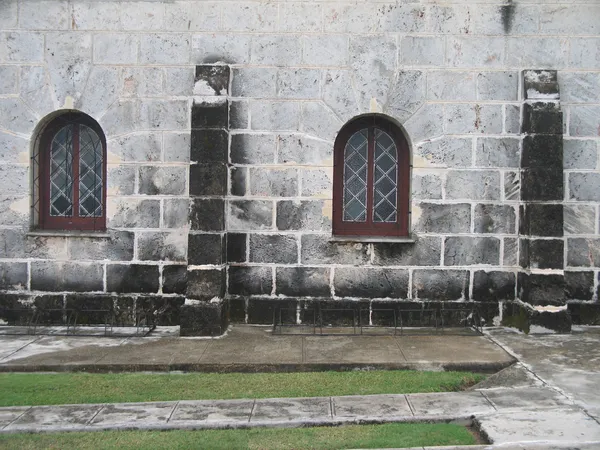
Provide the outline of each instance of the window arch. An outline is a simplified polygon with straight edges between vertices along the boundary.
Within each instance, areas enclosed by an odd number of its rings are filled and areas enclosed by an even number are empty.
[[[75,112],[68,112],[51,119],[44,127],[39,137],[39,144],[33,161],[38,164],[36,185],[38,214],[37,221],[39,228],[49,230],[104,230],[106,225],[106,141],[103,131],[96,121],[83,113]]]
[[[333,231],[333,235],[370,236],[408,236],[409,228],[410,152],[408,142],[400,128],[390,120],[381,115],[370,115],[357,118],[346,124],[340,131],[336,139],[334,147]]]

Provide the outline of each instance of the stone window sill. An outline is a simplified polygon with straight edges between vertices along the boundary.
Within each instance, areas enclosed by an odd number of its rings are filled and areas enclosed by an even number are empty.
[[[408,236],[399,237],[385,236],[331,236],[329,240],[331,242],[346,242],[350,243],[352,242],[361,243],[405,243],[410,244],[416,242],[416,237],[413,233]]]
[[[78,238],[76,237],[87,238],[109,239],[112,236],[106,231],[97,232],[91,231],[63,230],[35,230],[27,233],[27,236],[36,237],[71,237]]]

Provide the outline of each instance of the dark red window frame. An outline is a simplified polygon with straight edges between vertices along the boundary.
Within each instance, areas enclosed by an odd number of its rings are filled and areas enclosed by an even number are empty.
[[[39,162],[40,166],[39,189],[40,195],[39,228],[46,230],[70,230],[93,231],[104,231],[106,227],[106,141],[103,131],[96,121],[83,113],[68,113],[53,119],[46,127],[41,135],[40,142]],[[102,150],[102,215],[97,217],[79,217],[79,125],[84,125],[92,129],[101,140]],[[69,217],[50,216],[50,162],[52,141],[58,132],[66,126],[73,126],[73,215]]]
[[[355,119],[344,126],[340,131],[335,141],[334,148],[333,217],[333,234],[343,236],[409,236],[409,200],[410,178],[410,158],[408,142],[399,127],[383,117],[379,116],[366,116]],[[376,128],[384,131],[392,137],[397,149],[398,178],[397,191],[397,210],[396,223],[379,223],[373,221],[374,152],[375,132]],[[349,222],[343,220],[344,168],[344,153],[347,142],[354,133],[363,129],[368,129],[367,201],[367,216],[365,222]]]

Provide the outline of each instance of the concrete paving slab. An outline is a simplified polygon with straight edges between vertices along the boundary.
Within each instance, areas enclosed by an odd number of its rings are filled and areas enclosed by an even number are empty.
[[[40,337],[30,336],[23,336],[5,335],[1,336],[0,361],[8,360],[9,357],[14,353],[22,349],[33,342]]]
[[[217,423],[248,422],[254,405],[254,400],[238,400],[220,401],[180,401],[175,409],[168,423],[175,424],[197,422]]]
[[[103,405],[63,405],[59,406],[38,406],[32,407],[11,424],[4,428],[4,431],[30,430],[33,431],[48,429],[52,429],[59,425],[61,429],[75,429],[83,427],[99,412]]]
[[[8,425],[19,417],[27,411],[31,407],[27,406],[22,407],[14,407],[4,408],[0,409],[0,428],[4,427]]]
[[[572,406],[572,402],[568,400],[565,396],[547,388],[520,388],[516,389],[488,390],[481,391],[492,403],[498,410],[512,410],[525,409],[536,410],[546,408],[556,408],[566,406]]]
[[[315,397],[311,398],[275,399],[264,399],[256,401],[250,422],[261,422],[265,421],[284,422],[303,420],[327,420],[332,418],[331,407],[331,401],[329,397]]]
[[[149,364],[150,365],[169,365],[175,360],[181,364],[197,363],[208,346],[210,341],[204,340],[184,340],[177,338],[159,338],[148,340],[145,338],[130,339],[118,347],[105,350],[103,356],[98,360],[98,364],[115,365],[131,365],[136,366]]]
[[[410,337],[397,337],[396,339],[408,362],[444,362],[465,363],[474,361],[489,362],[497,361],[501,356],[508,361],[514,360],[510,356],[504,352],[498,352],[498,347],[486,337],[481,336],[433,336],[414,336]]]
[[[400,394],[398,395],[379,395],[357,396],[333,397],[333,414],[335,418],[356,418],[393,417],[412,417],[412,412],[408,403],[405,395]]]
[[[304,338],[304,350],[305,362],[310,363],[359,363],[366,364],[370,363],[375,364],[406,364],[406,359],[392,336],[308,336]]]
[[[498,414],[482,417],[478,419],[482,430],[490,439],[495,444],[536,442],[544,442],[548,445],[558,442],[564,442],[583,443],[600,441],[600,425],[594,420],[579,410],[562,408],[556,411],[550,411],[546,410],[513,412],[509,414]]]
[[[477,414],[482,414],[496,412],[493,407],[480,392],[457,392],[455,393],[408,394],[407,397],[415,416],[451,416],[462,417]]]
[[[541,387],[545,384],[531,372],[524,367],[521,363],[517,363],[496,373],[490,375],[485,379],[471,388],[473,390],[499,388]]]
[[[130,403],[105,405],[95,418],[91,421],[91,425],[98,426],[131,425],[134,426],[153,424],[162,424],[166,423],[176,406],[176,402],[151,402],[147,403]]]

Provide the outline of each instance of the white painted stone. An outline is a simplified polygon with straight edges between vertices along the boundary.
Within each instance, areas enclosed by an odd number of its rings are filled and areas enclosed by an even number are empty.
[[[279,30],[285,32],[317,32],[322,30],[322,5],[312,2],[306,2],[304,3],[281,3],[279,13]]]
[[[193,67],[181,67],[173,68],[169,67],[164,70],[164,94],[174,96],[190,96],[193,94],[195,75]]]
[[[382,110],[400,122],[404,122],[421,107],[425,100],[425,86],[426,82],[424,73],[422,71],[404,70],[397,73],[390,91],[387,103]]]
[[[569,133],[571,136],[592,137],[596,137],[600,136],[600,106],[595,105],[593,106],[585,106],[571,106],[570,109]]]
[[[7,163],[27,163],[29,155],[29,142],[27,139],[11,134],[0,132],[0,162]]]
[[[470,67],[483,68],[492,68],[504,66],[505,54],[505,38],[497,37],[465,36],[459,37],[448,37],[447,46],[447,54],[446,61],[449,66],[464,68]]]
[[[163,91],[163,73],[162,69],[153,67],[129,67],[123,69],[120,84],[120,97],[158,97],[162,95]]]
[[[18,66],[0,66],[0,95],[8,95],[17,94],[18,90],[18,78],[19,70]]]
[[[428,31],[432,33],[453,34],[469,34],[472,28],[471,17],[471,7],[461,4],[455,5],[433,5],[427,10],[428,20]]]
[[[69,28],[69,6],[67,0],[53,0],[49,1],[29,0],[24,0],[20,2],[19,15],[19,24],[20,28],[25,29],[40,30],[45,29],[52,30]]]
[[[442,135],[443,134],[444,112],[443,104],[428,104],[426,103],[413,115],[404,123],[404,126],[409,135],[409,139],[414,143],[416,143],[428,139],[432,139]]]
[[[20,195],[29,193],[29,171],[27,166],[21,165],[16,165],[2,164],[0,167],[0,185],[3,186],[2,193],[4,195]]]
[[[28,108],[18,99],[13,97],[7,98],[0,98],[0,128],[17,133],[28,134],[32,132],[37,122],[37,120]]]
[[[328,199],[332,198],[333,168],[300,169],[301,185],[301,190],[300,195],[302,196],[324,198]]]
[[[540,12],[540,34],[561,35],[596,35],[600,34],[600,21],[597,20],[600,15],[600,5],[595,4],[583,5],[570,5],[545,5]]]
[[[506,56],[506,64],[511,67],[549,69],[559,69],[566,66],[568,45],[568,40],[564,38],[554,37],[508,37]]]
[[[94,66],[85,85],[85,90],[79,103],[80,109],[93,117],[98,117],[108,109],[111,105],[117,101],[118,97],[119,77],[121,74],[120,68],[101,66]]]
[[[302,52],[303,50],[302,62],[310,66],[346,66],[348,62],[348,56],[349,38],[345,35],[317,34],[302,36]]]
[[[485,133],[498,134],[502,132],[502,107],[499,105],[484,105],[456,104],[454,105],[446,105],[445,110],[445,131],[452,134],[481,133]]]
[[[477,100],[510,101],[518,101],[518,90],[519,76],[518,72],[506,71],[499,72],[496,71],[492,72],[482,72],[477,75]]]
[[[600,103],[600,73],[596,72],[565,72],[559,71],[558,78],[560,89],[560,99],[562,104],[571,103]]]
[[[402,63],[408,65],[440,66],[445,62],[445,44],[446,38],[442,36],[405,36],[400,40],[399,58]]]
[[[109,109],[99,120],[99,122],[107,136],[129,133],[135,131],[141,131],[139,122],[140,118],[140,102],[135,100],[120,100],[113,104]]]
[[[567,169],[596,169],[597,167],[598,156],[597,143],[593,140],[565,139],[563,142],[563,167]]]
[[[188,34],[175,33],[171,34],[162,33],[156,34],[142,35],[140,41],[140,62],[148,64],[184,64],[189,62],[191,46],[191,40]]]
[[[325,104],[321,102],[304,102],[302,105],[301,130],[309,135],[323,139],[333,141],[337,133],[343,124]]]
[[[165,3],[165,29],[176,31],[198,31],[219,30],[220,26],[220,12],[222,4],[219,2],[194,2],[176,1],[172,3]]]
[[[305,136],[296,134],[289,135],[281,135],[277,136],[278,144],[277,162],[281,164],[292,164],[320,166],[333,166],[333,147],[331,143]]]
[[[116,158],[113,162],[115,163],[122,162],[130,162],[134,161],[138,162],[161,161],[162,134],[155,132],[147,133],[138,133],[120,137],[113,140],[108,141],[107,145],[109,153]]]
[[[163,28],[164,24],[164,5],[159,2],[126,1],[121,3],[121,25],[124,30],[159,30]]]
[[[521,107],[517,105],[505,105],[505,132],[509,134],[516,134],[520,133],[520,123]]]
[[[349,71],[345,70],[332,70],[324,72],[323,91],[323,102],[344,122],[359,114],[360,110],[358,106],[355,91],[352,85],[352,81]]]
[[[570,67],[580,69],[600,69],[600,38],[574,38],[570,40],[569,65]]]
[[[177,131],[189,128],[189,108],[187,100],[161,100],[149,100],[141,102],[140,117],[140,123],[134,124],[135,128],[170,130]]]
[[[3,0],[0,4],[0,29],[5,29],[16,28],[17,24],[18,16],[18,0]]]
[[[34,32],[5,32],[0,34],[0,62],[28,62],[33,63],[42,61],[44,54],[44,35]]]
[[[121,2],[114,1],[90,2],[83,0],[76,0],[72,6],[72,13],[71,20],[73,30],[117,30],[121,29],[120,12],[120,8]]]
[[[427,99],[437,101],[450,101],[454,100],[471,101],[476,99],[476,74],[473,72],[459,72],[438,70],[440,71],[429,71],[427,75]]]
[[[94,48],[93,55],[95,64],[136,64],[138,60],[139,44],[139,36],[135,34],[111,33],[103,33],[99,34],[95,34],[93,40]]]
[[[301,105],[299,102],[285,101],[252,101],[250,104],[250,129],[257,130],[289,131],[299,129],[300,115],[300,109]]]
[[[348,33],[352,34],[373,32],[377,30],[377,18],[374,9],[371,4],[365,2],[363,3],[334,3],[325,5],[324,14],[324,30],[337,33]]]
[[[20,91],[19,96],[30,108],[38,113],[42,118],[55,110],[56,106],[52,97],[52,92],[50,91],[49,78],[48,74],[45,68],[41,66],[22,66],[21,69]]]
[[[421,5],[407,4],[390,3],[375,6],[373,9],[377,17],[377,31],[386,32],[412,33],[425,31],[427,25],[426,16],[426,7]]]
[[[193,35],[192,40],[192,61],[197,64],[202,63],[210,63],[221,62],[231,64],[247,64],[250,60],[250,46],[251,38],[249,35],[237,34],[219,34],[213,33],[211,34],[201,34]]]
[[[296,36],[290,35],[258,35],[252,38],[251,49],[251,63],[261,65],[267,65],[286,66],[299,64],[301,59],[301,42]]]
[[[284,98],[309,99],[315,99],[320,97],[320,85],[321,71],[313,69],[279,69],[277,75],[277,97]]]
[[[222,10],[222,28],[227,31],[258,31],[263,32],[276,31],[277,27],[278,5],[271,3],[237,3],[235,7],[224,7]]]
[[[237,68],[233,70],[232,89],[232,97],[240,97],[271,98],[276,97],[276,89],[277,69],[271,68]]]
[[[565,204],[563,208],[564,232],[566,234],[594,234],[596,223],[596,215],[595,206],[583,205]]]
[[[536,5],[523,4],[526,2],[497,2],[499,5],[493,5],[477,4],[477,7],[471,9],[472,30],[473,34],[496,35],[504,35],[508,34],[519,35],[539,34],[539,25],[540,7]]]
[[[190,155],[190,134],[185,132],[181,133],[163,133],[163,160],[167,162],[188,162]]]

